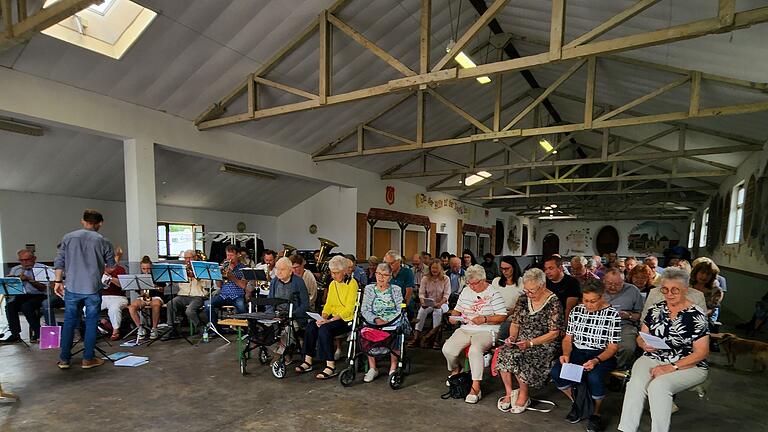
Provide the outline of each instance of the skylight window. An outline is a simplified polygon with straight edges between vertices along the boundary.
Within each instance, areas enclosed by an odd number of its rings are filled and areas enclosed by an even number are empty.
[[[102,3],[90,6],[74,15],[42,31],[42,33],[115,59],[120,59],[142,34],[156,17],[156,13],[129,0],[104,0]],[[46,0],[43,8],[48,8],[60,0]]]

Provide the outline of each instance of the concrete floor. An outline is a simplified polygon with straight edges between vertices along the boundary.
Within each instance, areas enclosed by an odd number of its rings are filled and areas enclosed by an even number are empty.
[[[167,431],[183,430],[187,432],[218,430],[247,431],[275,430],[284,431],[390,431],[395,430],[434,431],[435,426],[454,430],[491,431],[513,428],[527,431],[584,431],[586,424],[571,425],[563,421],[569,407],[564,396],[551,386],[536,393],[537,397],[555,401],[559,405],[552,413],[527,412],[520,415],[502,414],[494,407],[503,390],[498,378],[488,378],[484,384],[484,399],[474,407],[459,400],[441,400],[446,372],[441,352],[431,350],[411,350],[414,370],[400,391],[392,391],[384,377],[365,385],[358,374],[358,382],[350,388],[341,387],[337,379],[319,383],[310,375],[298,376],[292,373],[282,380],[275,379],[268,369],[254,360],[250,365],[250,375],[241,377],[235,357],[235,344],[225,345],[219,339],[194,348],[182,340],[157,343],[150,347],[122,348],[104,346],[109,353],[121,350],[151,357],[151,363],[137,368],[118,368],[108,364],[92,370],[81,370],[76,357],[72,370],[62,371],[55,367],[58,351],[41,351],[36,346],[28,350],[22,345],[0,346],[0,379],[6,391],[13,391],[22,398],[18,403],[0,402],[0,431],[66,431],[119,430]],[[702,401],[691,391],[677,397],[681,412],[673,415],[673,431],[768,431],[766,407],[768,376],[715,366],[710,369],[711,387],[706,399]],[[604,417],[610,430],[616,430],[622,398],[618,393],[610,393],[605,403]],[[724,355],[712,354],[712,363],[725,363]],[[743,358],[738,367],[750,367],[750,362]],[[649,430],[647,415],[641,430]]]

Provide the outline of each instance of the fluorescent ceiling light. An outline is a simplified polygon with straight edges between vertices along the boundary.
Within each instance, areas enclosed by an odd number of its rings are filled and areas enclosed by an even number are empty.
[[[576,219],[576,216],[572,215],[561,215],[557,216],[551,215],[549,216],[541,216],[537,219],[542,220],[557,220],[572,219]]]
[[[552,208],[556,208],[559,206],[556,204],[551,204],[550,207]]]
[[[470,186],[479,182],[492,176],[489,172],[485,171],[481,171],[479,172],[471,175],[467,177],[465,181],[465,185]]]
[[[539,140],[540,147],[541,146],[547,153],[551,152],[555,149],[554,148],[550,142],[547,139],[543,138]]]
[[[254,169],[252,168],[225,163],[220,166],[220,172],[230,173],[235,174],[248,176],[263,179],[274,180],[277,178],[274,174],[267,172]]]
[[[461,50],[455,57],[455,59],[460,66],[465,69],[474,68],[477,66],[472,59],[468,56]],[[487,76],[482,76],[475,79],[482,84],[486,84],[491,82],[491,79]]]

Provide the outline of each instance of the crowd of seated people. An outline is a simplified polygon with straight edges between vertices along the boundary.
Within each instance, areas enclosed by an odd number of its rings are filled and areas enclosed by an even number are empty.
[[[315,361],[323,363],[315,378],[326,379],[336,376],[340,336],[349,331],[359,291],[363,293],[360,308],[361,317],[373,324],[387,323],[399,317],[401,303],[406,305],[414,332],[408,346],[441,349],[450,375],[470,372],[472,385],[464,401],[474,404],[480,402],[487,355],[497,348],[493,369],[500,374],[505,391],[496,403],[501,412],[523,414],[531,403],[531,392],[552,382],[573,402],[567,419],[574,423],[586,418],[589,430],[600,430],[601,403],[606,396],[605,374],[616,369],[632,376],[626,391],[619,430],[636,431],[644,398],[649,400],[654,431],[668,430],[674,394],[706,379],[709,338],[727,287],[716,263],[704,256],[690,263],[683,259],[668,260],[663,270],[656,256],[620,258],[615,254],[587,257],[579,255],[565,261],[559,254],[544,258],[540,267],[522,271],[515,257],[485,254],[480,265],[470,249],[457,256],[445,253],[434,259],[427,253],[414,254],[407,264],[398,251],[389,251],[381,257],[369,256],[360,267],[353,255],[334,254],[328,262],[332,282],[323,288],[300,254],[279,258],[274,251],[266,250],[259,265],[240,250],[229,245],[222,267],[223,280],[214,284],[194,277],[190,270],[188,282],[178,284],[177,292],[169,296],[161,285],[130,300],[117,277],[128,272],[121,264],[104,270],[101,306],[114,330],[107,336],[118,340],[124,311],[139,329],[139,337],[159,338],[160,321],[165,317],[170,337],[180,329],[176,324],[185,319],[198,334],[209,319],[215,326],[223,306],[232,306],[238,312],[245,312],[248,299],[254,294],[241,270],[246,267],[263,268],[271,277],[268,297],[290,300],[302,338],[302,363],[294,368],[297,373],[312,372]],[[32,253],[23,249],[18,256],[20,264],[7,275],[21,277],[26,294],[7,299],[6,310],[12,334],[5,343],[17,342],[21,335],[19,312],[27,318],[32,342],[39,338],[41,317],[48,324],[55,324],[56,298],[46,298],[47,286],[33,279],[32,269],[38,266]],[[581,384],[568,381],[559,376],[565,363],[579,364],[584,372]],[[662,351],[650,347],[638,333],[649,333],[664,339],[671,349]],[[379,374],[375,358],[369,357],[369,368],[363,381],[372,382]],[[140,262],[140,272],[149,273],[153,262],[147,256]],[[201,257],[191,249],[180,256],[187,263]],[[673,322],[684,331],[683,337],[669,335]],[[304,312],[316,309],[323,319],[308,319]],[[391,353],[389,372],[396,370],[396,352]],[[277,343],[272,348],[276,356],[286,343]],[[758,315],[755,324],[762,325],[768,314]],[[585,391],[593,403],[584,408]],[[441,329],[447,330],[444,338],[433,337]],[[118,263],[123,251],[117,248],[114,255]],[[469,371],[462,371],[465,356]]]

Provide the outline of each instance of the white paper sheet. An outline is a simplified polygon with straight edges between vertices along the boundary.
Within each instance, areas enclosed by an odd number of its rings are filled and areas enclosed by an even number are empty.
[[[312,319],[319,321],[323,320],[323,316],[317,313],[307,311],[306,314]]]
[[[134,367],[140,366],[149,362],[149,357],[139,356],[135,356],[131,355],[118,360],[114,364],[115,366]]]
[[[667,350],[671,349],[664,340],[658,337],[644,332],[640,332],[639,334],[645,342],[647,344],[651,347],[657,349]]]
[[[565,363],[561,365],[560,378],[568,380],[575,382],[581,382],[582,377],[584,369],[583,366],[570,363]]]

